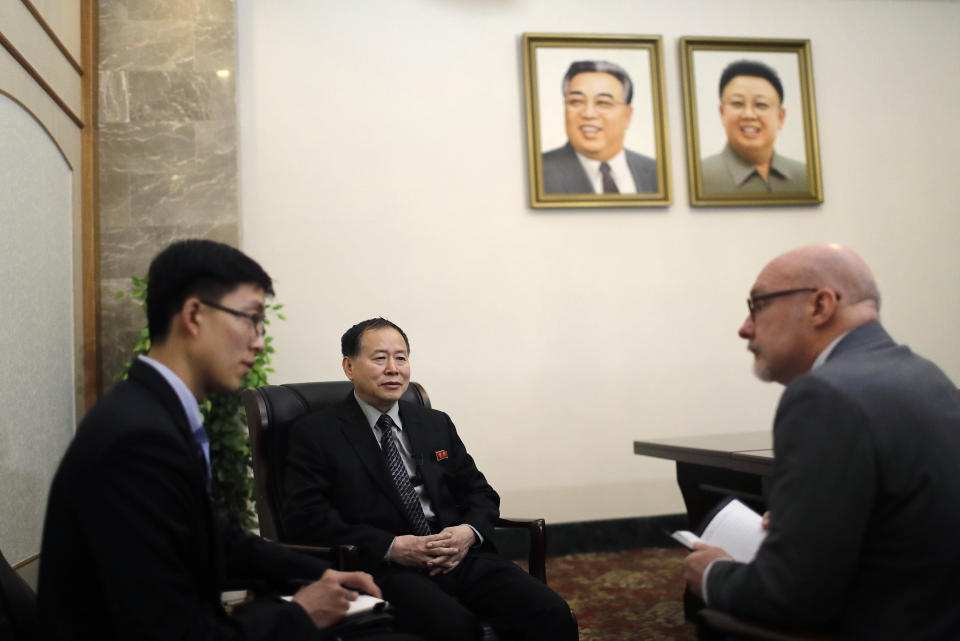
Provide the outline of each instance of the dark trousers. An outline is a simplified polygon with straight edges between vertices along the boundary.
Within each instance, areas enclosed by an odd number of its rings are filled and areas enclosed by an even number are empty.
[[[373,574],[386,600],[393,604],[398,629],[419,633],[430,639],[465,641],[481,638],[481,621],[491,624],[503,641],[576,641],[579,637],[576,623],[566,602],[550,588],[511,562],[491,552],[470,552],[452,572],[431,577],[424,571],[396,566],[383,567]]]
[[[423,641],[422,637],[408,634],[387,632],[372,632],[368,633],[355,633],[348,637],[352,641]],[[332,633],[323,633],[320,638],[324,641],[339,641],[343,638]]]

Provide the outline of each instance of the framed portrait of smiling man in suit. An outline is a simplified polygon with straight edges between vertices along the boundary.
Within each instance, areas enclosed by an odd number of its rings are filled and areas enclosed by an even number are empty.
[[[823,202],[811,57],[809,40],[788,40],[685,37],[680,40],[691,205],[790,205],[817,204]]]
[[[531,206],[536,207],[617,207],[664,206],[671,202],[668,143],[663,82],[662,42],[659,36],[614,36],[559,34],[523,34],[523,46]]]

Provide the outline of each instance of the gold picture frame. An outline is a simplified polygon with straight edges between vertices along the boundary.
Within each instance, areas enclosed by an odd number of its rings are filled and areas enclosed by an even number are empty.
[[[525,33],[522,40],[525,89],[530,204],[535,208],[662,207],[672,203],[668,133],[664,85],[662,38],[657,36]],[[613,98],[599,100],[606,91],[598,87],[596,95],[574,100],[564,93],[571,86],[579,86],[585,76],[576,81],[576,76],[590,71],[608,83],[613,78]],[[616,193],[602,193],[611,175]],[[614,153],[608,165],[604,156]],[[578,88],[574,94],[584,95]]]
[[[813,205],[823,203],[823,197],[810,41],[797,39],[761,39],[714,37],[682,37],[679,42],[682,72],[690,199],[693,206]],[[733,84],[737,77],[752,77],[755,83],[760,75],[760,90],[752,97],[745,97],[751,90],[749,84]],[[771,93],[776,101],[778,92],[774,81],[780,84],[779,106],[764,103],[763,92]],[[720,96],[720,82],[725,73],[730,81],[726,86],[726,97]]]

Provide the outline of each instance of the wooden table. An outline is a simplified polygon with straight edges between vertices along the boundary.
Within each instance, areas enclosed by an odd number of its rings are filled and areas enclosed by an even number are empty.
[[[634,442],[634,454],[676,461],[678,483],[684,498],[691,529],[696,529],[704,517],[721,498],[734,495],[758,511],[764,512],[773,460],[772,431],[705,435]]]

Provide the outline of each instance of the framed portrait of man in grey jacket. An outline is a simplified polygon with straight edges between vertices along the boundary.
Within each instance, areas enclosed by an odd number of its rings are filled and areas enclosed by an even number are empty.
[[[682,38],[680,43],[683,78],[691,205],[786,205],[817,204],[823,201],[810,48],[809,40],[778,40],[715,38]]]
[[[663,83],[662,44],[659,36],[602,36],[545,34],[523,34],[531,206],[536,207],[616,207],[663,206],[670,203],[669,156]]]

